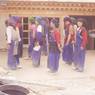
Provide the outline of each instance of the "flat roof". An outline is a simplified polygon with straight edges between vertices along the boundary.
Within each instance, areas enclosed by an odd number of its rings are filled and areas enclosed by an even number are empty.
[[[43,2],[44,1],[53,2],[51,1],[55,2],[53,1],[58,2],[81,2],[86,3],[84,2],[88,3],[86,2],[91,3],[95,3],[95,0],[0,0],[1,1],[42,1]]]

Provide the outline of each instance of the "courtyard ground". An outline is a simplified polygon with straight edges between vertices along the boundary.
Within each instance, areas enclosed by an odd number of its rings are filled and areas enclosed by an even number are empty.
[[[31,91],[32,91],[32,94],[29,95],[95,95],[95,51],[93,50],[91,50],[87,51],[86,58],[85,67],[85,71],[83,73],[74,71],[72,68],[72,66],[69,66],[62,61],[62,58],[60,58],[60,60],[59,71],[56,73],[52,73],[48,72],[47,67],[47,56],[42,56],[41,59],[41,66],[38,68],[34,68],[32,65],[32,61],[29,59],[27,59],[27,50],[24,50],[24,53],[23,58],[20,59],[20,64],[21,62],[22,69],[14,70],[9,70],[5,68],[8,66],[6,65],[7,59],[7,52],[3,50],[1,50],[0,53],[0,66],[6,70],[4,71],[8,71],[10,73],[4,73],[0,72],[0,78],[3,79],[19,82],[25,84],[26,87]]]

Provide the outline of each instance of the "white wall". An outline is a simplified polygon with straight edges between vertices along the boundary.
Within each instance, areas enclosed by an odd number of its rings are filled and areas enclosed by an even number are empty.
[[[0,15],[0,49],[6,48],[7,44],[6,46],[6,42],[5,31],[6,33],[5,20],[6,20],[8,16],[4,15]]]

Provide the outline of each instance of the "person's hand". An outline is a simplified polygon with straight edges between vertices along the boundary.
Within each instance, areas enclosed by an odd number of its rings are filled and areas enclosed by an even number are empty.
[[[58,48],[61,53],[62,51],[62,47],[59,43],[58,45]]]
[[[84,50],[84,47],[81,46],[81,50]]]
[[[59,51],[62,52],[62,48],[60,47],[59,46]]]
[[[75,41],[72,41],[72,44],[75,44]]]
[[[7,47],[10,48],[10,44],[8,44]]]
[[[66,46],[70,43],[66,43],[65,46]]]

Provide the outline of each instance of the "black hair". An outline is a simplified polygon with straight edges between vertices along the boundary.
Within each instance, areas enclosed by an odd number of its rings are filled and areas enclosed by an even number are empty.
[[[59,23],[58,20],[54,19],[51,20],[51,21],[55,26],[57,29],[59,27]]]
[[[72,22],[72,21],[70,17],[65,17],[64,20],[64,22],[69,21],[71,24]]]
[[[77,21],[78,22],[82,22],[84,27],[85,25],[86,27],[86,20],[82,18],[78,18]]]

